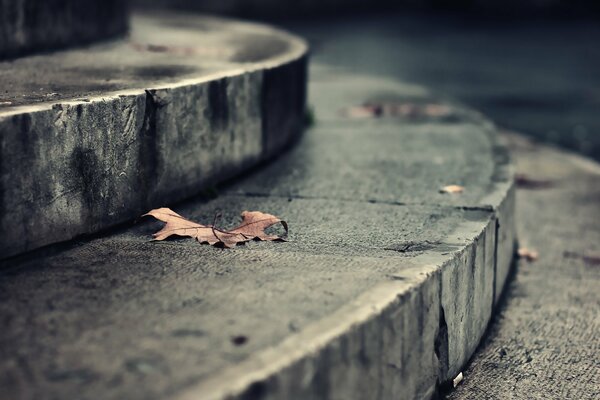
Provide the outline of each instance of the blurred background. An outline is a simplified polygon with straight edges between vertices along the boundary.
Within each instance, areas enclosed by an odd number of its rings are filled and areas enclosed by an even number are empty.
[[[297,0],[293,1],[279,0],[133,0],[134,5],[159,8],[171,8],[183,10],[196,10],[204,12],[223,13],[262,19],[269,18],[278,18],[293,19],[299,17],[354,13],[363,11],[410,11],[419,10],[429,12],[449,11],[510,16],[520,16],[524,13],[541,14],[577,14],[586,15],[592,12],[598,12],[600,6],[592,0],[398,0],[394,1],[386,0],[373,1],[357,0]]]
[[[134,7],[146,9],[171,9],[213,13],[273,22],[307,38],[312,46],[314,60],[333,65],[338,65],[363,73],[389,76],[423,85],[440,95],[456,99],[483,112],[500,126],[570,149],[600,160],[600,2],[580,0],[405,0],[401,1],[317,0],[133,0]]]

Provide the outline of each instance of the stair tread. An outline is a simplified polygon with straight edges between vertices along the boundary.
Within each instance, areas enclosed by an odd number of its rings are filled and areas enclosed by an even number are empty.
[[[486,235],[511,185],[507,161],[497,157],[498,148],[492,127],[483,119],[451,104],[456,119],[448,120],[433,118],[347,118],[338,111],[366,100],[405,103],[436,103],[440,100],[415,87],[388,80],[365,77],[316,66],[312,72],[311,101],[318,122],[289,153],[224,187],[214,200],[196,199],[172,206],[179,213],[198,222],[209,222],[219,210],[225,227],[233,225],[243,209],[267,211],[289,221],[289,242],[253,242],[226,251],[185,239],[150,243],[150,234],[160,228],[160,222],[146,221],[56,251],[4,262],[0,282],[3,318],[8,322],[0,333],[0,340],[7,345],[0,369],[8,370],[16,383],[23,379],[23,364],[34,370],[33,392],[89,398],[100,392],[103,398],[153,399],[183,394],[212,399],[247,389],[253,376],[264,377],[279,373],[302,357],[311,357],[337,335],[351,336],[361,325],[365,306],[376,316],[399,298],[421,306],[403,317],[409,323],[400,342],[416,353],[402,367],[426,379],[433,365],[414,367],[432,356],[407,337],[414,334],[424,341],[438,328],[437,308],[427,301],[438,268],[466,262],[465,277],[475,273],[476,257],[468,249],[478,243],[478,260],[493,270],[493,237]],[[483,299],[467,300],[477,311],[489,316],[494,290],[490,274],[484,277]],[[462,184],[466,189],[463,196],[438,193],[441,184]],[[397,290],[392,298],[368,295],[382,287]],[[476,332],[485,330],[485,320],[464,318]],[[448,296],[463,298],[468,286],[460,286]],[[464,327],[470,346],[477,346],[476,334]],[[512,241],[508,219],[504,236],[503,243]],[[379,342],[364,339],[365,353]],[[18,382],[6,393],[19,393]],[[385,331],[388,322],[382,317],[380,330]]]

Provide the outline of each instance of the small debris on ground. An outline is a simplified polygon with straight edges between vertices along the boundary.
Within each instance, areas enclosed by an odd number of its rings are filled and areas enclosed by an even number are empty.
[[[529,249],[525,247],[521,247],[523,248],[519,248],[517,253],[520,259],[523,259],[529,262],[533,262],[537,260],[539,256],[538,252],[534,250]]]
[[[232,343],[237,346],[240,346],[244,344],[248,341],[248,337],[244,335],[239,335],[232,337],[231,340]]]
[[[464,187],[459,185],[449,185],[440,189],[440,193],[447,193],[452,194],[457,193],[461,193],[464,191]]]
[[[463,378],[463,374],[461,371],[453,380],[453,387],[455,388],[462,382]]]

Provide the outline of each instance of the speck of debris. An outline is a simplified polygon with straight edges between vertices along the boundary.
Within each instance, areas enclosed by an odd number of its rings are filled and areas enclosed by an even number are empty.
[[[462,382],[463,378],[463,374],[461,371],[453,380],[453,387],[455,388]]]
[[[234,345],[239,346],[243,345],[248,341],[248,337],[244,335],[237,335],[233,337],[232,336],[231,341]]]
[[[441,188],[439,190],[440,193],[453,194],[459,194],[464,192],[465,188],[463,186],[452,184],[454,185],[448,185]]]
[[[289,330],[292,332],[298,332],[300,329],[296,323],[292,322],[291,321],[288,325]]]

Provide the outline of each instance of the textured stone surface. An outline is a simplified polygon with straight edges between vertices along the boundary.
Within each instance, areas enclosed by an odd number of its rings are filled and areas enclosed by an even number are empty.
[[[304,116],[306,81],[306,46],[302,40],[268,27],[212,18],[165,15],[159,18],[139,17],[133,20],[133,32],[128,40],[90,48],[0,63],[0,84],[4,89],[0,112],[0,253],[4,257],[83,234],[97,231],[138,216],[153,207],[185,198],[218,181],[226,179],[276,154],[299,134]]]
[[[119,0],[46,0],[42,1],[34,0],[0,0],[0,59],[17,56],[36,51],[45,51],[83,44],[98,40],[103,40],[127,33],[128,13],[127,1]]]
[[[0,332],[0,388],[11,397],[97,398],[100,392],[104,398],[301,399],[428,398],[468,360],[487,327],[496,291],[509,265],[514,241],[510,167],[488,123],[463,111],[454,121],[401,119],[350,120],[338,117],[334,111],[366,98],[380,99],[388,95],[399,101],[438,101],[413,86],[317,67],[310,73],[316,83],[310,89],[317,122],[291,152],[219,189],[221,195],[211,200],[197,199],[173,206],[175,210],[198,221],[211,221],[220,210],[224,227],[234,224],[243,209],[257,209],[283,217],[291,225],[288,243],[257,242],[225,251],[183,239],[156,243],[147,241],[161,223],[147,221],[88,240],[3,261],[0,273],[0,318],[4,327]],[[463,157],[466,192],[461,196],[440,196],[437,177],[456,178],[451,167],[439,169],[434,151],[447,166]],[[399,181],[414,192],[407,196],[395,186]],[[359,168],[366,169],[362,179],[346,172]],[[415,162],[426,171],[416,174]],[[372,182],[377,177],[387,185]]]
[[[490,195],[510,177],[507,152],[496,144],[494,126],[477,114],[457,104],[446,104],[451,114],[443,118],[348,118],[343,111],[370,101],[376,104],[442,104],[442,100],[433,98],[421,88],[397,82],[358,75],[353,78],[352,86],[347,84],[348,76],[339,70],[317,66],[313,70],[309,91],[312,95],[311,106],[315,113],[320,135],[308,135],[302,139],[302,145],[292,149],[290,155],[252,175],[234,187],[227,189],[227,193],[248,195],[311,198],[329,198],[401,204],[491,207],[497,206],[504,197],[496,198]],[[441,187],[452,184],[466,186],[465,192],[458,197],[438,192]]]
[[[600,328],[599,296],[600,272],[598,268],[600,252],[600,231],[598,224],[600,213],[600,166],[592,161],[514,136],[508,136],[516,161],[517,171],[533,179],[550,182],[550,186],[536,190],[517,188],[516,225],[521,245],[539,251],[539,259],[533,263],[522,260],[518,262],[515,277],[508,286],[506,300],[481,347],[464,373],[465,380],[457,389],[449,394],[448,399],[499,399],[508,397],[516,399],[596,399],[600,394],[600,340],[597,334]]]

